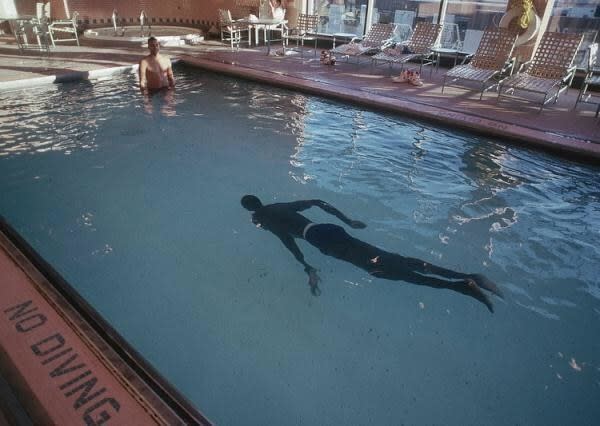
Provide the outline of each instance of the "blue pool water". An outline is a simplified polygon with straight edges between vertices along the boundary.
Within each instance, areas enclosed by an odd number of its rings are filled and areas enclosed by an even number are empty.
[[[134,77],[126,74],[111,81],[59,85],[0,94],[0,213],[139,351],[212,420],[222,425],[414,425],[534,425],[597,424],[600,413],[600,248],[600,168],[572,162],[481,137],[300,94],[182,68],[177,70],[178,91],[145,99],[137,91]],[[501,287],[506,300],[494,299],[495,315],[470,298],[451,292],[373,278],[351,265],[325,256],[302,240],[298,242],[308,261],[320,270],[322,296],[311,296],[303,269],[274,235],[256,228],[238,201],[246,193],[255,193],[267,202],[322,198],[352,218],[366,222],[367,229],[347,229],[352,235],[380,247],[462,272],[484,273]],[[315,207],[304,213],[314,221],[338,222]]]

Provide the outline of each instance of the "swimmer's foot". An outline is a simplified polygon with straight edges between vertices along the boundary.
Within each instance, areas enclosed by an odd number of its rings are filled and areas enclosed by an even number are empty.
[[[480,288],[487,290],[501,298],[504,299],[503,294],[496,284],[483,275],[479,274],[473,274],[472,277]]]
[[[474,279],[467,279],[459,284],[455,289],[455,290],[461,293],[474,298],[482,303],[486,305],[490,312],[494,312],[493,304],[489,298],[477,284]]]

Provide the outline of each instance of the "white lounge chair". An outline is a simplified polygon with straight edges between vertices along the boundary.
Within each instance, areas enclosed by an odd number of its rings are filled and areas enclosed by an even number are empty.
[[[420,69],[422,72],[422,67],[432,54],[432,49],[435,45],[442,29],[441,25],[425,22],[418,22],[410,39],[404,43],[397,44],[393,47],[384,48],[381,52],[372,56],[372,64],[377,66],[377,62],[389,63],[390,71],[394,64],[401,64],[402,68],[406,62],[413,60],[420,60]]]
[[[55,20],[51,22],[48,26],[48,30],[51,41],[53,46],[58,42],[75,41],[79,47],[79,41],[77,31],[77,21],[79,14],[77,11],[74,11],[72,15],[71,19],[63,20]],[[56,37],[61,34],[64,37]]]
[[[523,95],[527,94],[541,95],[540,110],[549,102],[558,100],[559,95],[569,87],[575,74],[576,68],[573,64],[574,59],[583,38],[582,34],[570,33],[546,32],[543,36],[532,60],[522,64],[518,73],[504,80],[499,87],[498,101],[503,97],[510,97],[530,101],[534,100]]]
[[[332,50],[332,52],[348,58],[353,57],[359,58],[361,55],[365,55],[377,53],[388,45],[393,41],[395,25],[393,24],[386,24],[378,23],[373,25],[366,35],[363,37],[355,37],[349,43],[341,45]]]
[[[469,63],[456,66],[449,70],[444,76],[442,88],[442,94],[446,86],[451,86],[467,88],[474,84],[480,91],[480,100],[485,91],[496,86],[502,81],[496,78],[507,73],[512,65],[511,57],[517,35],[511,31],[503,28],[489,28],[483,34],[476,52]]]
[[[303,57],[304,45],[304,41],[314,41],[314,55],[316,55],[317,47],[317,42],[318,40],[315,33],[319,22],[319,14],[299,14],[296,27],[290,28],[284,25],[283,44],[283,52],[284,54],[290,40],[296,41],[296,50],[300,49],[301,57]]]

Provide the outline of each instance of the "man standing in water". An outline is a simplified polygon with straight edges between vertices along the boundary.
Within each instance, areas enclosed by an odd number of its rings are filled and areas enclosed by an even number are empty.
[[[148,47],[150,54],[145,57],[140,61],[139,68],[139,74],[140,90],[148,89],[153,90],[165,88],[174,88],[175,84],[170,58],[164,56],[159,53],[160,48],[158,40],[152,36],[148,40]]]
[[[376,277],[391,280],[401,280],[431,287],[449,289],[474,298],[483,303],[493,312],[492,302],[482,289],[489,291],[502,298],[502,294],[495,284],[482,275],[461,273],[433,265],[420,259],[405,257],[395,253],[390,253],[350,236],[342,227],[334,224],[315,224],[299,213],[311,207],[315,206],[336,217],[352,228],[359,229],[367,227],[364,223],[350,219],[334,207],[321,200],[304,200],[286,203],[263,205],[255,195],[245,195],[241,200],[242,206],[253,213],[252,220],[254,224],[275,234],[302,265],[309,278],[308,283],[314,296],[321,294],[318,285],[320,279],[315,268],[306,262],[302,253],[296,244],[295,239],[302,238],[317,248],[324,254],[349,262]]]

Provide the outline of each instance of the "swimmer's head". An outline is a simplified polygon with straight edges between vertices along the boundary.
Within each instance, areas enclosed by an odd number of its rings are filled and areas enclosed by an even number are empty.
[[[246,209],[250,211],[255,211],[262,207],[262,204],[258,197],[257,197],[253,195],[246,195],[242,197],[241,202],[242,206]]]

